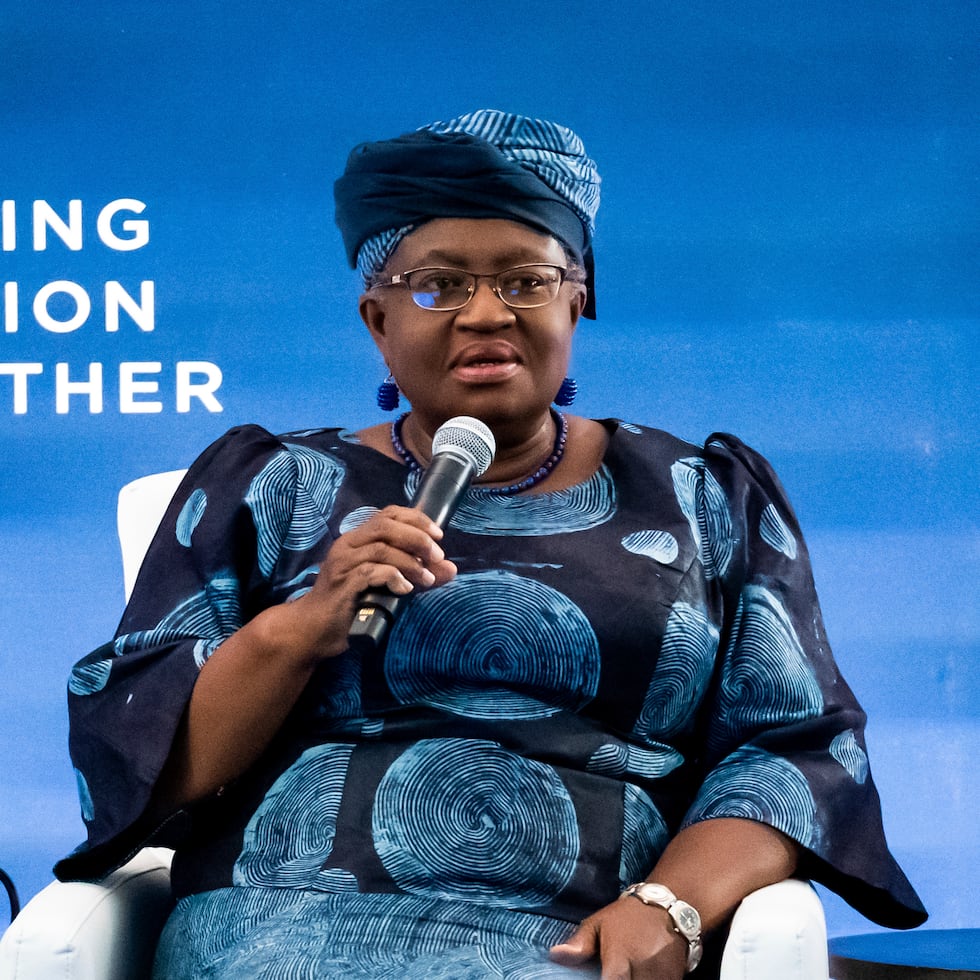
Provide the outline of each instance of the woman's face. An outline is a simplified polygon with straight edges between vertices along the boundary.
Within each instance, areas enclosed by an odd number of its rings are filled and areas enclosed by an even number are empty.
[[[572,337],[585,300],[584,285],[564,282],[555,301],[534,309],[514,309],[504,304],[494,292],[489,279],[481,279],[469,304],[456,311],[431,311],[417,307],[405,286],[369,290],[361,297],[360,312],[394,377],[421,423],[431,432],[447,419],[460,414],[472,415],[492,426],[524,421],[534,425],[546,413],[568,368]],[[404,238],[386,265],[385,276],[425,267],[451,268],[476,273],[497,273],[519,265],[537,263],[568,266],[564,251],[556,240],[508,219],[434,219]]]

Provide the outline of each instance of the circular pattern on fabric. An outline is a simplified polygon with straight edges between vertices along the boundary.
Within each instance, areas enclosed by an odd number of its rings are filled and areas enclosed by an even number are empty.
[[[682,602],[674,604],[668,617],[657,665],[634,729],[634,736],[650,739],[673,733],[683,728],[701,703],[709,682],[719,644],[719,632],[702,610]]]
[[[770,503],[765,507],[760,518],[760,535],[765,542],[775,550],[784,554],[789,558],[795,560],[798,553],[798,545],[794,535],[774,505]]]
[[[671,474],[677,501],[690,526],[692,537],[697,546],[706,578],[711,579],[724,576],[734,554],[735,542],[731,515],[724,490],[707,467],[704,458],[691,456],[677,460],[671,467]]]
[[[620,777],[627,774],[651,780],[662,778],[683,764],[684,758],[679,752],[667,745],[656,745],[646,748],[620,742],[608,742],[598,747],[590,757],[586,766],[587,771],[611,776]]]
[[[379,512],[379,508],[372,506],[363,506],[355,509],[347,514],[341,521],[339,527],[339,532],[342,534],[354,529],[364,524],[372,517]]]
[[[673,563],[677,558],[679,551],[678,543],[675,537],[667,531],[659,530],[646,530],[632,533],[623,538],[622,545],[629,552],[650,558],[659,563],[666,565]]]
[[[362,688],[362,667],[360,658],[348,651],[338,656],[324,661],[318,670],[316,683],[318,697],[316,711],[318,725],[331,730],[345,726],[356,720],[358,731],[365,723],[361,694]],[[377,723],[381,725],[381,719],[376,719]]]
[[[233,869],[233,884],[241,886],[306,889],[334,892],[358,890],[353,875],[340,869],[322,867],[332,853],[338,815],[353,745],[327,744],[309,749],[278,778],[253,815],[244,833],[242,851]]]
[[[548,961],[548,947],[568,938],[574,923],[527,912],[396,893],[330,894],[298,890],[235,887],[194,894],[180,900],[162,935],[158,967],[165,976],[239,980],[243,977],[276,980],[343,977],[352,980],[539,980],[583,980],[600,976],[597,968],[561,967]]]
[[[628,783],[623,786],[623,835],[619,875],[623,889],[633,882],[642,880],[647,876],[666,847],[670,835],[665,819],[649,795],[634,785]]]
[[[742,590],[733,625],[732,640],[725,655],[718,701],[719,710],[712,724],[710,743],[721,751],[735,741],[743,741],[757,732],[772,726],[789,724],[818,716],[823,708],[823,693],[795,631],[790,617],[777,596],[762,586],[748,585]]]
[[[406,962],[401,969],[399,980],[488,980],[492,978],[511,980],[587,980],[592,977],[598,977],[598,973],[560,965],[549,960],[547,950],[526,945],[513,949],[508,948],[515,944],[504,940],[491,945],[484,943],[446,949]]]
[[[117,656],[148,646],[179,641],[198,637],[192,652],[196,665],[200,668],[221,642],[238,629],[242,623],[238,581],[230,571],[218,574],[200,591],[182,602],[163,618],[153,629],[120,635],[113,643]]]
[[[832,741],[829,748],[830,755],[849,773],[856,783],[863,785],[867,779],[869,772],[869,763],[867,755],[858,742],[854,730],[848,729],[835,737]]]
[[[77,792],[80,804],[80,810],[83,821],[89,825],[94,819],[95,813],[94,804],[87,780],[80,769],[75,768],[74,772],[76,780]]]
[[[177,519],[176,526],[176,536],[179,543],[185,547],[190,547],[193,533],[203,516],[207,506],[207,493],[202,489],[198,488],[193,491],[186,501]]]
[[[68,691],[77,696],[86,696],[99,692],[105,688],[110,677],[113,658],[98,657],[97,655],[107,648],[102,647],[72,667],[68,683]]]
[[[592,699],[598,690],[600,668],[599,643],[586,616],[567,596],[535,580],[504,571],[496,570],[460,575],[447,584],[414,597],[391,632],[385,658],[385,677],[395,698],[402,703],[423,703],[469,718],[536,718],[549,716],[560,710],[578,710]]]
[[[223,640],[219,638],[214,638],[210,639],[201,639],[196,642],[193,649],[193,655],[194,661],[198,668],[201,669]]]
[[[532,537],[589,530],[607,522],[615,515],[618,504],[616,487],[608,468],[603,464],[593,476],[581,484],[551,493],[504,495],[472,486],[463,497],[450,522],[453,528],[475,535],[494,536]],[[418,471],[410,471],[405,482],[405,499],[412,500],[422,477]]]
[[[473,901],[496,907],[546,905],[569,883],[575,869],[580,842],[574,805],[564,785],[553,767],[513,754],[494,741],[432,738],[409,747],[392,765],[378,786],[372,824],[375,848],[386,869],[398,886],[411,894]]]
[[[816,806],[808,783],[802,772],[786,759],[754,747],[744,747],[733,754],[709,774],[685,822],[689,825],[700,820],[717,817],[731,817],[753,819],[773,826],[805,846],[814,847],[818,834],[815,819]]]
[[[331,514],[337,494],[346,472],[344,464],[337,458],[298,444],[284,444],[284,449],[272,456],[262,469],[252,480],[244,499],[252,514],[257,536],[257,556],[259,569],[266,578],[271,576],[281,550],[304,551],[318,544],[327,533],[327,515]]]

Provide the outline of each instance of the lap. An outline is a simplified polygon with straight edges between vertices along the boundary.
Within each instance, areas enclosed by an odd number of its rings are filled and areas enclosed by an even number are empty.
[[[181,980],[185,978],[288,980],[340,977],[350,980],[481,980],[538,980],[598,977],[598,970],[561,967],[548,961],[547,947],[566,938],[574,924],[531,913],[491,908],[464,902],[399,895],[338,895],[313,892],[233,887],[182,899],[162,935],[154,976],[160,980]]]

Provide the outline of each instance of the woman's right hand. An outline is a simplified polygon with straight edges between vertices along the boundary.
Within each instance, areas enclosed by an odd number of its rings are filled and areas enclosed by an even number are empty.
[[[426,589],[449,582],[457,574],[456,566],[446,558],[439,543],[444,532],[418,509],[391,505],[379,511],[361,525],[339,536],[329,547],[312,590],[283,609],[288,610],[310,655],[317,661],[339,655],[348,648],[347,637],[357,609],[357,599],[365,590],[386,588],[396,595],[406,595],[417,589]]]

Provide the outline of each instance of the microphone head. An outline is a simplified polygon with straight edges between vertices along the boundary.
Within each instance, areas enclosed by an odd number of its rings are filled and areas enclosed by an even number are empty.
[[[473,417],[459,416],[448,420],[438,428],[433,438],[432,449],[432,456],[445,452],[455,453],[463,456],[473,464],[476,476],[481,476],[488,470],[493,461],[496,447],[492,431],[481,421]]]

